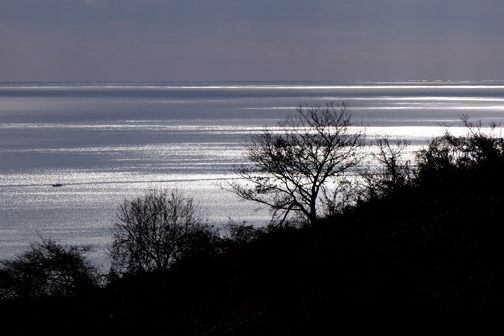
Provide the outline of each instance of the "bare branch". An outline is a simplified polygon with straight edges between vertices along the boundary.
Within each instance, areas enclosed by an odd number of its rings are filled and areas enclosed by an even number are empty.
[[[282,218],[281,224],[291,211],[302,213],[311,224],[317,220],[317,206],[319,194],[326,183],[346,173],[360,162],[361,156],[359,150],[364,144],[365,135],[363,127],[353,127],[347,103],[337,106],[330,102],[324,106],[316,105],[301,105],[296,109],[296,113],[278,122],[279,133],[273,133],[267,127],[260,133],[253,134],[248,137],[245,147],[245,156],[250,164],[235,167],[235,171],[243,181],[230,183],[231,190],[244,199],[267,205],[271,208],[274,217]]]
[[[131,200],[125,200],[120,206],[117,216],[118,220],[113,227],[113,242],[109,252],[112,263],[112,272],[118,274],[125,272],[131,272],[161,270],[165,270],[174,262],[184,256],[188,249],[188,237],[200,233],[210,233],[211,226],[205,223],[201,208],[196,205],[192,198],[184,197],[179,191],[175,190],[170,192],[154,190],[141,197]]]

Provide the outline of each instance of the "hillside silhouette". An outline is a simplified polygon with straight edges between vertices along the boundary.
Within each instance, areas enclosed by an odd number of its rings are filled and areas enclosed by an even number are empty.
[[[502,138],[484,134],[481,127],[469,124],[467,136],[455,137],[448,133],[432,141],[429,147],[418,154],[417,169],[404,183],[385,194],[368,196],[337,214],[318,220],[315,224],[271,229],[242,226],[242,235],[223,239],[174,264],[169,270],[125,275],[81,295],[17,300],[3,299],[0,304],[3,328],[11,327],[22,333],[43,329],[55,334],[67,332],[106,335],[150,334],[195,335],[327,335],[342,332],[386,332],[390,334],[434,334],[458,331],[487,331],[496,326],[502,311],[504,274],[502,233],[504,201],[504,142]]]

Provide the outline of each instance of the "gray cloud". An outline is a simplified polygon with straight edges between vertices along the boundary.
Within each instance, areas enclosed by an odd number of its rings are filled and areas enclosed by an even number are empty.
[[[502,55],[504,43],[504,3],[500,1],[480,0],[205,0],[28,0],[19,1],[0,0],[0,80],[264,80],[305,79],[309,80],[364,79],[490,79],[504,75]]]
[[[371,27],[377,29],[395,29],[406,26],[420,28],[444,29],[466,27],[473,29],[485,29],[501,31],[504,27],[504,3],[490,0],[323,0],[140,0],[26,0],[19,1],[0,0],[0,21],[5,22],[13,22],[31,25],[38,25],[110,22],[118,21],[136,23],[161,23],[169,25],[186,25],[241,21],[289,23],[305,26],[327,25],[338,27]]]

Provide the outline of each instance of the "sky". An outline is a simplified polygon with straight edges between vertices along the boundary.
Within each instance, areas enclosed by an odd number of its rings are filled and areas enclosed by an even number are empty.
[[[308,81],[369,80],[504,80],[504,0],[0,0],[0,81],[283,81],[304,80]]]

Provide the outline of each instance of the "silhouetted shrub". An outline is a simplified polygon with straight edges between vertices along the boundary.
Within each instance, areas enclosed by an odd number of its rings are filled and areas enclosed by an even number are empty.
[[[411,166],[410,161],[404,158],[406,149],[409,144],[408,140],[400,139],[391,139],[384,137],[374,141],[371,145],[376,148],[376,152],[370,152],[371,163],[376,163],[378,166],[370,166],[364,167],[359,170],[359,174],[364,182],[366,198],[380,197],[389,195],[401,188],[410,183],[414,175],[414,170]]]
[[[1,271],[0,290],[3,298],[9,298],[32,299],[52,296],[67,297],[81,295],[99,286],[100,276],[98,271],[85,256],[86,252],[90,251],[90,247],[63,246],[53,239],[42,239],[42,242],[32,243],[30,249],[11,260],[2,261],[3,267]]]
[[[479,169],[478,174],[494,173],[500,170],[504,165],[504,139],[500,136],[496,136],[495,131],[497,125],[492,124],[486,129],[481,122],[475,123],[470,122],[468,116],[461,116],[463,124],[467,129],[467,134],[462,136],[454,136],[448,129],[443,136],[434,138],[429,144],[428,148],[417,153],[417,160],[418,172],[417,181],[420,183],[434,183],[446,181],[456,174],[467,173]]]
[[[247,222],[237,223],[230,220],[223,228],[224,233],[223,238],[227,243],[229,245],[233,245],[240,246],[251,242],[264,235],[268,232],[268,227],[259,227],[252,225],[245,223]]]

